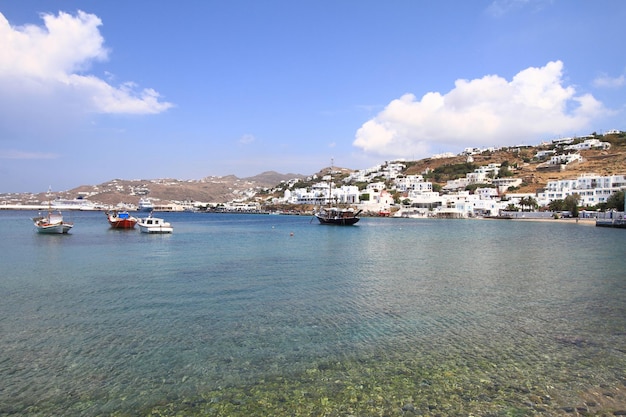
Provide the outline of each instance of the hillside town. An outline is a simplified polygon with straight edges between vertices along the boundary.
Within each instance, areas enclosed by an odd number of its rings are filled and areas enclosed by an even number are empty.
[[[626,165],[617,160],[618,171],[609,173],[583,172],[572,168],[583,166],[586,152],[600,161],[596,167],[615,155],[623,155],[626,148],[626,133],[618,130],[610,130],[603,134],[554,139],[536,146],[522,146],[502,148],[467,148],[458,154],[441,154],[422,161],[423,170],[416,172],[416,161],[389,161],[370,168],[355,171],[331,166],[313,175],[282,180],[276,186],[268,186],[246,180],[210,177],[200,181],[156,180],[130,183],[118,180],[92,187],[81,187],[71,199],[58,197],[51,202],[60,209],[105,210],[113,208],[138,209],[137,205],[149,203],[157,211],[212,211],[245,213],[271,212],[307,214],[319,206],[332,205],[352,206],[371,216],[461,218],[510,216],[541,217],[559,215],[569,216],[580,208],[585,217],[596,211],[611,208],[610,200],[626,190]],[[227,189],[231,198],[224,201],[201,201],[207,194],[200,195],[191,188],[184,192],[191,197],[183,200],[159,198],[157,190],[178,190],[191,187],[190,183]],[[1,195],[0,209],[41,209],[48,201],[31,195],[29,202],[13,196]],[[550,180],[533,190],[527,173],[532,169],[530,178],[546,172]],[[509,155],[510,160],[492,161],[494,155]],[[126,198],[112,204],[110,198]],[[112,194],[107,203],[102,197]],[[491,161],[480,165],[479,160]],[[138,203],[129,200],[139,199]]]
[[[626,177],[625,173],[606,175],[589,172],[580,174],[576,177],[548,181],[546,186],[534,192],[516,192],[525,180],[516,175],[521,167],[504,162],[477,166],[462,176],[447,180],[444,186],[439,186],[431,181],[430,168],[419,174],[406,175],[407,163],[394,161],[344,175],[341,171],[331,171],[321,178],[317,176],[307,179],[311,184],[305,187],[301,186],[302,179],[286,184],[283,195],[272,200],[273,204],[314,205],[339,204],[356,206],[371,215],[402,217],[436,217],[451,218],[517,216],[516,212],[521,212],[525,216],[554,216],[555,211],[571,215],[560,202],[575,198],[575,206],[590,210],[604,209],[611,197],[626,190]],[[598,139],[595,135],[576,138],[560,138],[537,147],[532,159],[537,162],[537,170],[560,172],[566,171],[569,166],[584,161],[580,151],[587,150],[607,151],[612,147],[611,142]],[[495,152],[500,149],[467,148],[461,154],[466,160],[459,167],[472,167],[476,155]],[[604,135],[624,139],[623,132],[611,129]],[[341,178],[341,185],[331,185],[331,178]],[[452,158],[456,155],[435,155],[434,159]],[[520,152],[520,147],[508,150],[514,153]]]

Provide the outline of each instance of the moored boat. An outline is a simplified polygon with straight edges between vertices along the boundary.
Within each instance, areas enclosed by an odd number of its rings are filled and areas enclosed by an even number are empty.
[[[361,211],[356,212],[351,208],[344,209],[335,207],[330,207],[328,208],[323,208],[316,212],[315,216],[321,224],[328,225],[353,225],[357,223],[360,219],[359,215]]]
[[[331,166],[329,172],[329,184],[328,199],[329,207],[321,207],[314,215],[322,225],[328,225],[348,226],[356,224],[360,219],[358,216],[362,210],[356,212],[352,207],[348,208],[332,207],[330,204],[333,196],[332,191],[333,179],[332,181],[333,166],[333,162],[331,159]]]
[[[38,233],[47,234],[67,234],[72,227],[73,227],[73,223],[64,221],[63,217],[60,211],[56,212],[48,211],[47,215],[41,215],[32,219]]]
[[[148,233],[152,234],[163,233],[173,233],[173,228],[169,222],[167,222],[160,218],[156,218],[151,215],[145,218],[139,218],[137,223],[142,233]]]
[[[132,216],[126,211],[120,211],[115,210],[111,211],[108,211],[105,213],[108,221],[112,229],[133,229],[137,223],[138,219]]]
[[[137,210],[141,212],[152,212],[154,209],[154,204],[148,199],[143,199],[143,198],[139,200]]]

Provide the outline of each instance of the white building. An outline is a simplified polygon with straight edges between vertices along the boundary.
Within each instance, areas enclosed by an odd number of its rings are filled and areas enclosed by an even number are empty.
[[[309,189],[305,188],[299,188],[292,191],[286,190],[284,197],[286,202],[292,204],[309,204],[316,205],[339,204],[355,204],[359,203],[359,191],[357,186],[350,186],[332,187],[332,195],[330,184],[326,182],[321,182],[314,185]]]
[[[522,184],[522,178],[507,177],[505,178],[497,178],[492,180],[492,184],[496,186],[499,190],[500,192],[504,192],[508,190],[509,187],[516,187]]]
[[[447,191],[462,190],[466,188],[470,183],[467,177],[463,177],[465,178],[461,178],[453,180],[448,180],[445,186],[442,187],[443,190]]]
[[[536,153],[535,158],[539,159],[543,159],[553,155],[557,152],[554,150],[541,150]]]
[[[373,189],[369,190],[364,190],[363,193],[368,195],[368,200],[362,199],[359,208],[365,211],[375,212],[388,211],[393,206],[394,202],[393,196],[387,191],[383,189],[380,190]]]
[[[611,144],[608,142],[602,142],[595,138],[593,139],[588,139],[583,142],[566,146],[564,149],[567,150],[574,150],[578,151],[583,150],[597,149],[604,150],[610,149]]]
[[[415,190],[432,191],[432,182],[425,182],[422,175],[408,175],[406,176],[397,177],[394,181],[394,184],[397,190],[404,193],[410,190]]]
[[[387,188],[384,182],[374,182],[376,183],[371,183],[367,184],[366,189],[371,192],[371,191],[378,192]]]
[[[569,154],[555,155],[551,157],[549,161],[550,165],[565,165],[569,164],[573,162],[582,162],[583,160],[581,155],[577,153],[573,153],[575,154]]]
[[[563,200],[570,195],[578,194],[580,198],[579,204],[582,206],[592,206],[606,202],[613,193],[626,189],[626,175],[601,176],[593,173],[581,174],[577,179],[549,181],[544,191],[537,194],[538,199],[541,204],[547,204],[552,201],[557,200]]]
[[[482,166],[476,169],[471,173],[467,173],[465,178],[447,181],[446,185],[441,188],[447,191],[461,190],[465,189],[468,185],[475,184],[488,184],[492,183],[492,179],[498,175],[500,167],[500,164],[493,163],[486,166]]]

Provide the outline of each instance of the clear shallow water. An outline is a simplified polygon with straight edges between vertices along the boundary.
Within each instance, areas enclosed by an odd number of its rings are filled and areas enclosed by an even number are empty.
[[[76,225],[68,236],[36,235],[26,212],[0,212],[0,347],[0,415],[202,415],[402,415],[406,412],[437,415],[556,413],[564,407],[586,406],[591,413],[602,405],[584,405],[585,394],[594,389],[621,389],[626,379],[626,232],[573,224],[492,221],[364,219],[356,227],[340,228],[312,224],[309,217],[162,213],[175,227],[173,235],[152,235],[109,229],[103,213],[65,213]]]

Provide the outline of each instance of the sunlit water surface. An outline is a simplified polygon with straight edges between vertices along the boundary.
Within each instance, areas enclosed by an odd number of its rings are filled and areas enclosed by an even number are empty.
[[[475,220],[364,219],[355,227],[321,226],[302,216],[282,216],[161,213],[174,227],[173,235],[147,235],[134,231],[110,230],[103,213],[65,213],[76,225],[69,236],[36,235],[29,218],[34,212],[0,212],[0,415],[128,415],[182,413],[270,415],[289,408],[294,415],[374,415],[383,409],[388,414],[464,415],[482,410],[502,414],[543,412],[582,405],[584,393],[598,386],[608,390],[626,382],[626,231],[571,224]]]

